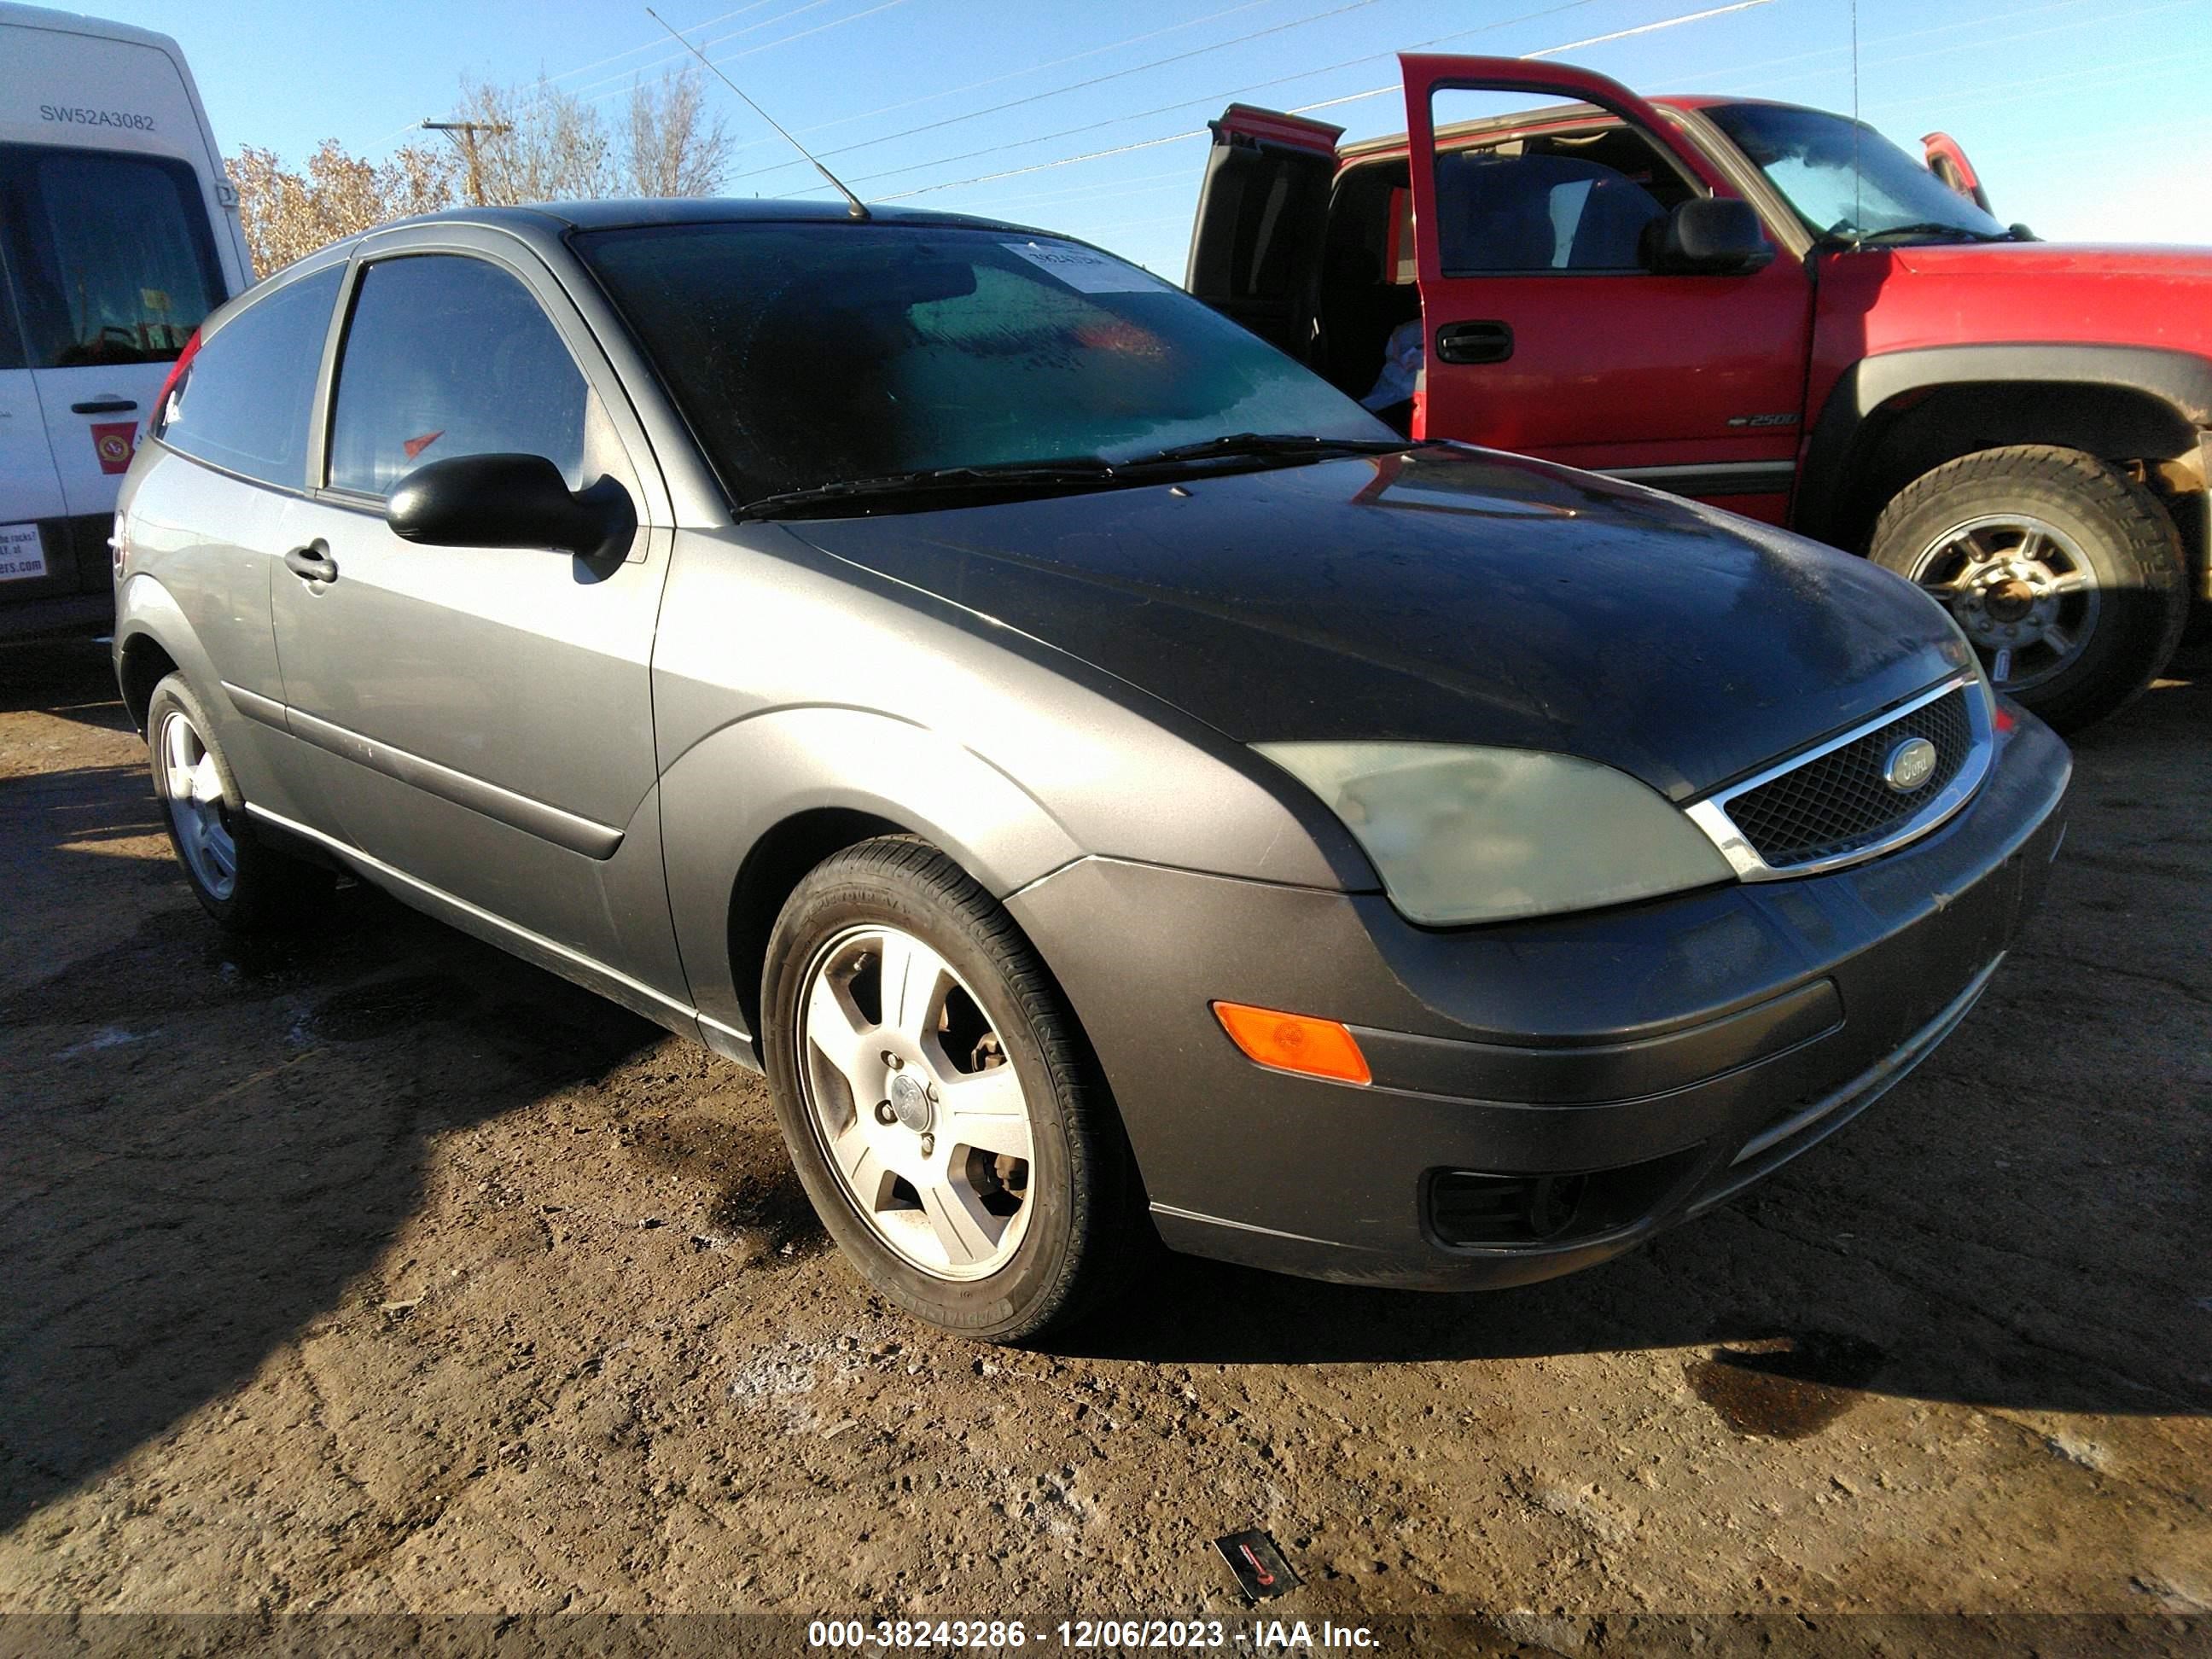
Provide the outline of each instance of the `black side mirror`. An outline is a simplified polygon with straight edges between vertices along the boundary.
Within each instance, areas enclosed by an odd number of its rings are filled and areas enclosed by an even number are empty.
[[[570,491],[558,468],[544,456],[489,453],[428,463],[403,478],[387,500],[386,519],[395,535],[423,545],[558,549],[586,558],[625,557],[638,523],[627,491],[611,478],[603,478],[581,491]]]
[[[1694,198],[1679,204],[1657,224],[1647,262],[1655,273],[1670,275],[1741,275],[1759,270],[1772,260],[1774,250],[1765,239],[1757,211],[1747,203],[1738,198]]]

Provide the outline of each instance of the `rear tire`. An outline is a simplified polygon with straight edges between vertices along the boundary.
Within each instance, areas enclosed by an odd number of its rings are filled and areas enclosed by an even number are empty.
[[[2112,465],[2081,451],[2044,446],[2018,446],[1976,453],[1934,469],[1903,489],[1879,515],[1869,552],[1873,561],[1913,580],[1947,606],[1972,643],[1996,686],[2061,729],[2078,729],[2116,712],[2137,696],[2169,659],[2190,611],[2185,554],[2173,524],[2151,493]]]
[[[245,799],[203,707],[180,673],[171,673],[157,684],[149,699],[146,724],[155,788],[173,848],[198,902],[220,924],[240,933],[295,927],[318,909],[334,885],[334,872],[289,857],[260,842],[245,810]]]
[[[822,1222],[864,1279],[908,1311],[949,1331],[1010,1344],[1079,1317],[1118,1287],[1148,1243],[1133,1158],[1072,1010],[1005,908],[943,853],[915,839],[887,836],[836,853],[804,878],[784,906],[770,937],[763,977],[763,1036],[775,1107],[796,1170]]]

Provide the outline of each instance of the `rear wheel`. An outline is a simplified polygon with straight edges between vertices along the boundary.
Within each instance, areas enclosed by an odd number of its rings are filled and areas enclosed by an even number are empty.
[[[244,799],[204,709],[180,674],[173,673],[158,683],[149,702],[147,726],[155,787],[173,848],[200,904],[224,926],[246,931],[295,925],[330,890],[334,878],[331,872],[298,861],[262,843],[246,815]]]
[[[2079,728],[2114,712],[2138,694],[2172,655],[2189,613],[2186,561],[2174,526],[2152,495],[2118,469],[2082,452],[2043,446],[2021,446],[1977,453],[1933,470],[1902,490],[1880,514],[1869,553],[1874,561],[1913,580],[1950,609],[1996,687],[2062,728]]]
[[[795,1166],[823,1224],[866,1279],[912,1313],[944,1328],[1001,1342],[1032,1336],[1083,1311],[1117,1282],[1141,1241],[1132,1170],[1117,1120],[1091,1073],[1072,1012],[1005,909],[945,855],[919,841],[885,837],[839,853],[806,876],[785,905],[771,938],[763,979],[763,1032],[775,1109]]]

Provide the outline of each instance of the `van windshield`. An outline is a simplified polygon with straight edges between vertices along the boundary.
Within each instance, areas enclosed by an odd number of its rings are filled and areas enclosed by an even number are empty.
[[[166,157],[21,145],[0,145],[0,235],[34,369],[173,361],[223,293],[199,180],[188,164]]]
[[[574,239],[656,367],[736,501],[910,472],[1093,458],[1109,462],[1243,433],[1293,434],[1370,443],[1389,430],[1310,371],[1167,283],[1097,250],[1012,231],[840,222],[678,225],[586,233]]]

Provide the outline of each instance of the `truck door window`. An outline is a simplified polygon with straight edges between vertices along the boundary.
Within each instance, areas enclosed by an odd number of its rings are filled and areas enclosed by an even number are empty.
[[[1615,272],[1643,270],[1643,239],[1672,206],[1693,192],[1650,140],[1616,119],[1589,119],[1588,106],[1514,112],[1527,121],[1496,126],[1489,108],[1501,95],[1445,88],[1437,93],[1431,110],[1437,125],[1437,246],[1445,276],[1547,272]]]
[[[33,368],[172,361],[223,294],[199,180],[188,164],[167,158],[0,144],[0,223]]]

